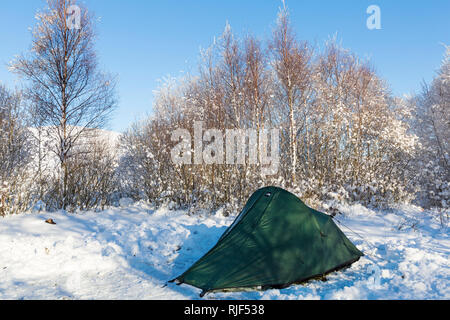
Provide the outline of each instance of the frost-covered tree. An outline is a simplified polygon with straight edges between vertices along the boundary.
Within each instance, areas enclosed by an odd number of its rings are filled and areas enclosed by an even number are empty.
[[[239,39],[227,24],[223,34],[206,50],[202,52],[198,75],[188,75],[181,79],[170,79],[157,93],[151,117],[132,126],[121,141],[125,152],[121,160],[121,181],[125,181],[123,192],[134,197],[160,203],[165,201],[196,209],[223,209],[227,214],[239,209],[252,191],[266,185],[278,185],[292,190],[308,202],[357,201],[378,206],[409,199],[413,193],[408,164],[415,155],[417,140],[409,131],[410,109],[399,100],[392,97],[387,84],[376,73],[370,65],[333,41],[329,41],[322,50],[312,50],[309,43],[298,41],[291,28],[287,11],[282,8],[271,39],[264,43],[251,36]],[[224,134],[227,130],[258,129],[278,128],[281,133],[279,145],[280,165],[278,172],[271,176],[262,175],[259,165],[249,164],[250,148],[244,145],[246,163],[226,162],[209,164],[195,161],[196,154],[205,150],[214,141],[203,138],[204,130],[214,129]],[[171,160],[171,149],[180,141],[172,141],[171,134],[177,129],[186,129],[194,141],[196,133],[204,140],[202,151],[191,144],[191,164],[177,164]],[[202,121],[204,127],[200,135],[194,131],[195,121]],[[258,145],[258,154],[264,151]]]
[[[24,121],[26,117],[21,104],[22,100],[22,96],[20,92],[12,93],[0,84],[0,216],[13,213],[17,213],[28,208],[31,197],[31,193],[29,189],[32,179],[27,169],[30,158],[30,147],[29,134]]]
[[[287,140],[290,162],[287,169],[289,170],[289,185],[293,187],[297,186],[298,146],[300,141],[299,137],[299,133],[305,125],[307,105],[311,97],[312,89],[312,68],[311,64],[312,52],[307,42],[299,42],[291,27],[288,10],[284,7],[280,11],[278,16],[277,25],[273,32],[273,37],[269,45],[269,51],[273,57],[272,66],[275,76],[277,89],[276,92],[281,113],[283,116],[280,120],[282,125],[288,128],[287,135]]]
[[[335,40],[328,41],[323,52],[319,55],[315,64],[314,81],[314,100],[310,106],[308,131],[303,133],[306,148],[301,154],[306,180],[306,189],[321,190],[321,197],[326,196],[327,191],[331,194],[342,193],[341,196],[350,200],[369,202],[375,204],[382,202],[394,202],[403,199],[408,193],[404,176],[408,162],[414,155],[416,139],[413,135],[408,134],[407,110],[390,96],[388,85],[378,77],[371,66],[337,44]]]
[[[51,151],[58,157],[60,164],[60,185],[59,206],[65,209],[68,204],[69,192],[68,184],[71,173],[70,158],[75,156],[76,146],[84,138],[96,132],[91,129],[102,127],[108,119],[116,104],[115,93],[115,82],[112,77],[98,70],[97,58],[94,50],[95,36],[92,16],[87,10],[74,0],[47,0],[48,8],[36,15],[37,23],[33,30],[31,51],[26,55],[19,56],[11,65],[11,70],[24,78],[29,84],[26,94],[30,102],[36,109],[33,113],[39,120],[40,125],[46,128],[45,135],[52,137],[52,146]],[[79,25],[71,24],[72,14],[79,14]],[[80,8],[79,12],[73,12],[74,8]]]
[[[450,46],[445,46],[446,52],[440,68],[435,77],[430,84],[424,84],[421,94],[413,98],[417,114],[415,126],[415,130],[420,138],[420,142],[422,147],[416,163],[419,182],[422,191],[421,196],[424,205],[448,208],[450,205],[450,134]]]

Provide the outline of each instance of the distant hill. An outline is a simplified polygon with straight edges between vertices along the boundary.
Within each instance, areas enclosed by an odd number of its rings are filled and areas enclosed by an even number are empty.
[[[42,160],[41,165],[43,165],[49,169],[59,165],[59,160],[57,154],[55,153],[56,147],[59,142],[54,138],[57,137],[57,128],[48,126],[39,128],[29,127],[31,144],[32,146],[33,163],[31,167],[38,166],[39,157]],[[105,143],[109,149],[113,152],[116,157],[119,153],[116,151],[118,150],[117,145],[122,134],[117,132],[101,129],[89,129],[89,134],[85,136],[81,136],[76,142],[78,146],[82,146],[89,149],[89,144],[96,142]],[[69,127],[73,134],[77,134],[77,130],[81,130],[81,127]],[[39,153],[39,146],[41,148]],[[39,140],[42,142],[39,144]]]

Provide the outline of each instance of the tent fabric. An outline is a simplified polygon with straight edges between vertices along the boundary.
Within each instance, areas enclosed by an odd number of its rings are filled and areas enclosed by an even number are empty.
[[[349,265],[364,255],[349,240],[333,221],[332,217],[308,207],[297,197],[288,191],[275,187],[266,187],[255,192],[250,198],[234,222],[224,233],[214,247],[196,262],[185,272],[174,280],[179,284],[184,283],[194,286],[203,290],[202,294],[212,291],[226,291],[232,289],[259,288],[281,288],[316,277]]]

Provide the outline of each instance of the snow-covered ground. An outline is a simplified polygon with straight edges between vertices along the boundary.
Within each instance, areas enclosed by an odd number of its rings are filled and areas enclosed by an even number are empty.
[[[224,217],[219,214],[207,216],[190,216],[182,211],[174,211],[162,208],[156,210],[142,203],[119,208],[113,208],[100,212],[90,212],[73,215],[62,212],[52,213],[31,213],[0,219],[0,299],[198,299],[200,290],[187,285],[178,286],[165,283],[184,271],[213,245],[233,219]],[[436,214],[410,205],[391,212],[379,212],[355,205],[342,208],[344,214],[337,217],[344,232],[366,255],[348,269],[328,275],[326,281],[314,281],[280,290],[270,290],[263,292],[214,293],[206,295],[204,299],[450,299],[450,241],[447,229],[441,227]],[[51,225],[43,222],[51,217],[57,225]]]

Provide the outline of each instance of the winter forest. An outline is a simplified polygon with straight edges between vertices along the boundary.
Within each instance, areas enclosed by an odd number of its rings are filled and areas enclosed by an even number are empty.
[[[295,194],[309,206],[337,217],[370,223],[407,209],[407,213],[386,226],[386,230],[417,232],[416,225],[436,224],[435,232],[448,243],[447,229],[450,203],[450,46],[442,44],[442,60],[431,81],[421,83],[421,92],[399,96],[393,95],[388,79],[381,78],[372,63],[342,46],[338,37],[332,36],[317,44],[304,40],[293,27],[288,7],[280,2],[280,11],[274,13],[274,25],[268,38],[261,39],[249,33],[239,37],[228,23],[207,49],[201,49],[199,63],[181,77],[169,78],[162,83],[147,116],[136,120],[125,132],[115,133],[105,129],[120,101],[116,88],[119,79],[102,68],[96,50],[96,20],[89,8],[77,3],[81,8],[79,28],[68,28],[67,10],[75,0],[48,0],[45,8],[37,14],[29,50],[11,59],[8,69],[22,80],[19,88],[10,88],[0,83],[0,217],[0,225],[12,223],[11,217],[42,215],[65,221],[89,214],[91,219],[112,219],[113,210],[164,210],[165,218],[176,217],[175,235],[155,234],[152,244],[137,242],[138,250],[125,240],[120,256],[150,257],[152,253],[143,253],[144,248],[153,246],[153,268],[157,269],[166,263],[166,254],[156,254],[160,241],[172,241],[180,247],[168,255],[182,254],[188,237],[178,235],[188,231],[201,233],[201,227],[178,228],[195,220],[199,226],[213,219],[220,230],[234,219],[254,191],[265,186],[279,186]],[[337,288],[319,289],[288,289],[288,295],[307,298],[316,295],[327,298],[377,298],[369,293],[350,295],[339,283]],[[436,263],[445,271],[437,281],[444,283],[422,291],[434,293],[427,297],[449,298],[448,247],[444,246]],[[262,167],[269,164],[250,160],[253,146],[258,155],[278,156],[279,162],[275,172],[263,173]],[[225,150],[225,140],[241,150],[240,159],[227,159],[207,150],[213,144]],[[261,135],[278,128],[279,139],[264,146],[257,143]],[[183,146],[187,163],[174,163],[174,147]],[[402,261],[390,270],[396,286],[401,287],[401,275],[395,273]],[[189,142],[175,134],[179,128],[190,134]],[[138,267],[124,258],[133,268],[152,276],[143,264]],[[226,130],[238,132],[234,140],[225,139]],[[244,130],[255,130],[256,136],[238,136]],[[215,240],[207,240],[200,248],[206,250]],[[198,149],[193,142],[197,137],[204,144]],[[382,243],[382,239],[373,236],[370,241]],[[412,298],[405,289],[400,297]],[[203,161],[196,162],[197,153],[203,155]],[[0,247],[8,241],[0,235]],[[182,291],[168,296],[189,295]],[[200,134],[194,127],[201,123]],[[25,292],[11,297],[28,296]],[[127,214],[121,213],[121,219],[127,219]],[[221,133],[225,138],[217,144]],[[360,210],[356,218],[350,214]],[[379,247],[373,252],[382,255]],[[365,249],[371,252],[371,243]]]

